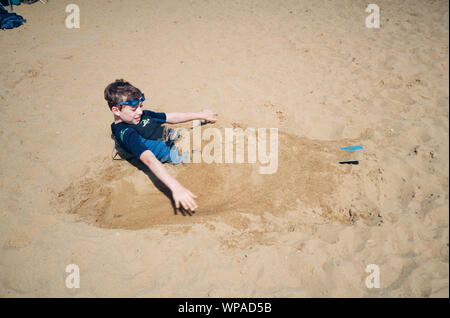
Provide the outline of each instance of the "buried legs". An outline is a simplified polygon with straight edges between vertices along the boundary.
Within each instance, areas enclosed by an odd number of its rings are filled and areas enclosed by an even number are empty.
[[[183,156],[179,153],[177,149],[174,145],[174,140],[170,139],[169,141],[157,140],[152,140],[141,137],[141,140],[145,145],[155,156],[159,160],[163,163],[167,162],[176,165],[183,162]]]

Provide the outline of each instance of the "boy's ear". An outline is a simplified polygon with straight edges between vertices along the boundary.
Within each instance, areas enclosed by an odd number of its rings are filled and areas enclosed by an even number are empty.
[[[113,114],[118,116],[120,115],[120,111],[118,107],[117,106],[113,106],[112,105],[111,110],[113,113]]]

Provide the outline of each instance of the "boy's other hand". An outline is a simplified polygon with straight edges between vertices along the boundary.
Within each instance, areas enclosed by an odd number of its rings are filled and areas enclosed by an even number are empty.
[[[176,208],[179,209],[181,204],[182,207],[186,210],[194,211],[198,207],[194,199],[198,197],[195,195],[187,189],[181,186],[176,188],[172,191],[172,195],[175,203]]]
[[[214,116],[218,116],[216,115],[218,114],[213,111],[208,109],[201,111],[202,117],[202,119],[207,121],[209,122],[213,122],[217,121],[217,118]]]

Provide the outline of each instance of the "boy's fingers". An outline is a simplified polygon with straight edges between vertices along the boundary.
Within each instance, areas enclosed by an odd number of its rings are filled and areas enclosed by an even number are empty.
[[[198,197],[196,196],[195,195],[191,193],[191,195],[190,199],[192,203],[196,208],[197,206],[196,201],[193,199]]]
[[[198,208],[197,204],[194,202],[193,203],[192,209],[193,211]]]
[[[196,198],[199,196],[197,196],[190,191],[188,189],[189,194],[193,197]]]
[[[187,197],[182,201],[183,207],[187,210],[193,210],[192,207],[193,209],[193,205],[192,203],[189,199],[189,197]]]
[[[195,209],[195,204],[192,199],[190,200],[189,201],[189,207],[191,211],[194,211]]]
[[[188,190],[188,195],[181,199],[176,201],[175,204],[176,208],[179,209],[181,204],[181,206],[186,210],[190,210],[193,211],[198,207],[193,197],[198,197],[194,195]]]
[[[190,208],[193,212],[197,207],[197,206],[194,200],[190,198],[189,201]]]
[[[182,209],[180,208],[186,209],[186,204],[182,201],[184,200],[178,200],[176,204],[177,209]]]
[[[190,205],[191,204],[186,203],[184,206],[184,209],[187,211],[192,211],[192,209]]]

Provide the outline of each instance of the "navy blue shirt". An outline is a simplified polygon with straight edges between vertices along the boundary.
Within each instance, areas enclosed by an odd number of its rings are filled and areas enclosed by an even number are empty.
[[[161,140],[163,137],[165,127],[160,125],[166,122],[166,113],[158,113],[146,110],[144,110],[139,123],[135,125],[122,122],[118,123],[119,124],[112,123],[111,126],[112,133],[114,134],[115,138],[124,149],[133,154],[138,158],[139,158],[144,151],[148,149],[140,139],[139,135],[147,139]]]

